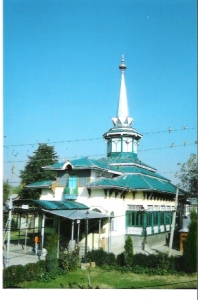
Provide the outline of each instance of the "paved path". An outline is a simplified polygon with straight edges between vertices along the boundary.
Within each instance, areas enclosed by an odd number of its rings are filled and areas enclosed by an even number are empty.
[[[36,263],[39,259],[38,255],[37,255],[32,251],[32,247],[27,246],[26,248],[26,252],[22,247],[22,245],[20,245],[10,244],[10,249],[9,254],[8,265],[6,266],[17,265],[25,265],[29,263]],[[6,250],[3,250],[3,269],[4,267],[4,262],[7,254]],[[40,258],[41,259],[45,259],[42,255]]]
[[[142,253],[145,252],[147,252],[147,254],[158,253],[162,253],[169,254],[169,246],[160,244],[161,245],[157,245],[150,247],[146,245],[145,246],[145,251],[142,251]],[[183,251],[180,251],[180,250],[173,247],[170,252],[170,255],[175,256],[179,256],[183,255]]]

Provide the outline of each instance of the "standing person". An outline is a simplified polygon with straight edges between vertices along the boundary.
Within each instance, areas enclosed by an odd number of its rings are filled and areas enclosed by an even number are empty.
[[[40,240],[39,236],[37,234],[34,239],[35,245],[35,254],[39,253],[38,252],[38,247]]]

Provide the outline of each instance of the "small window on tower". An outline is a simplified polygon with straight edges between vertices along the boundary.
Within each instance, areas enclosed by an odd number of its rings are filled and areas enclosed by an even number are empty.
[[[123,152],[132,152],[132,139],[130,138],[123,138]]]
[[[112,139],[112,152],[121,152],[121,140],[119,139]]]
[[[133,145],[133,152],[136,153],[137,153],[137,140],[134,140]]]

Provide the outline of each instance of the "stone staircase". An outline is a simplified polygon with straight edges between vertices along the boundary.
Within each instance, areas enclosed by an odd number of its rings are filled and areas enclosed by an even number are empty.
[[[79,256],[81,259],[84,255],[85,257],[85,245],[81,244],[79,244],[80,248],[79,252]],[[89,249],[91,248],[87,247],[87,252],[91,250]]]

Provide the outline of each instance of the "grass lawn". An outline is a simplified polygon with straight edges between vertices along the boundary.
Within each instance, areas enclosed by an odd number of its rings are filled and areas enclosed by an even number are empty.
[[[56,279],[50,282],[41,283],[34,281],[21,284],[21,287],[27,289],[58,289],[62,288],[69,289],[79,289],[81,288],[88,289],[88,275],[90,279],[90,285],[93,289],[97,288],[104,289],[197,289],[197,274],[191,275],[178,276],[174,275],[159,276],[150,276],[142,274],[126,273],[123,274],[117,271],[113,271],[109,272],[103,270],[97,267],[94,268],[90,268],[90,272],[79,268],[79,269],[75,271],[71,271],[68,275],[64,276],[60,276]]]

